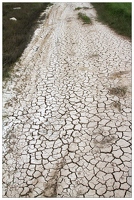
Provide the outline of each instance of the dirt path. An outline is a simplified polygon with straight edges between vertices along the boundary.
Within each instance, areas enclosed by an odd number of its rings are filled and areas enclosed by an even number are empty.
[[[16,65],[9,80],[3,83],[3,197],[109,197],[131,197],[131,42],[116,34],[108,28],[95,20],[95,11],[89,3],[57,3],[52,6],[48,12],[48,17],[37,29],[31,42],[26,49],[20,60]],[[74,8],[79,7],[89,7],[89,9],[81,9],[80,12],[86,13],[92,18],[92,25],[84,24],[78,18],[78,11]]]

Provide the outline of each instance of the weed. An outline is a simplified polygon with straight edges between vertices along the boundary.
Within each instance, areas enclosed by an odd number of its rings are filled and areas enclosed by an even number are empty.
[[[83,7],[84,11],[85,10],[89,9],[89,7]]]
[[[127,91],[127,87],[125,86],[119,86],[115,88],[110,88],[109,90],[111,95],[115,95],[119,97],[124,97]]]
[[[81,19],[84,23],[85,24],[91,24],[92,23],[90,18],[86,15],[80,12],[78,14],[78,19]]]
[[[96,10],[98,14],[98,20],[99,20],[105,23],[115,30],[116,32],[120,34],[128,37],[131,38],[131,13],[132,13],[131,9],[132,3],[92,3],[92,4]]]
[[[75,8],[75,10],[79,10],[82,9],[86,10],[90,8],[88,7],[79,7]]]
[[[79,10],[83,8],[82,7],[79,7],[75,8],[75,10]]]

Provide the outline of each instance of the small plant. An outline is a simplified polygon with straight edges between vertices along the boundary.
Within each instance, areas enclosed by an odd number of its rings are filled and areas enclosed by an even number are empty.
[[[75,10],[79,10],[82,9],[86,10],[90,8],[88,7],[79,7],[75,8]]]
[[[85,24],[91,24],[92,23],[90,18],[86,15],[80,12],[78,14],[78,18],[82,20],[84,23]]]
[[[75,8],[75,10],[79,10],[83,8],[82,7],[79,7]]]
[[[85,10],[89,9],[89,7],[83,7],[84,11]]]

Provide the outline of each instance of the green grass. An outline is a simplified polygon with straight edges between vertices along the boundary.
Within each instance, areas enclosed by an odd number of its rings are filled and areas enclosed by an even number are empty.
[[[83,8],[82,7],[79,7],[75,8],[75,10],[79,10]]]
[[[80,12],[78,14],[78,18],[82,20],[84,23],[85,24],[91,24],[91,19],[87,16],[84,14]]]
[[[13,65],[19,58],[26,47],[32,36],[35,29],[37,25],[37,20],[39,17],[41,12],[46,9],[46,7],[50,4],[48,3],[3,3],[3,78],[8,77],[13,67]],[[13,21],[9,19],[14,16],[17,20],[18,21]],[[20,10],[14,9],[12,9],[16,7],[21,7],[21,9]]]
[[[130,3],[92,3],[92,4],[96,10],[98,14],[98,19],[103,22],[105,23],[115,30],[118,34],[120,34],[129,38],[131,38],[131,16],[132,10],[131,8],[132,4]]]
[[[79,7],[75,8],[75,10],[79,10],[82,9],[86,10],[90,8],[88,7]]]

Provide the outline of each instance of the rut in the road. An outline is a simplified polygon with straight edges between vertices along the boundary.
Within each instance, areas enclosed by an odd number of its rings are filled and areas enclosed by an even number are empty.
[[[18,197],[105,197],[131,197],[131,42],[116,34],[106,26],[97,21],[95,12],[90,3],[55,3],[47,12],[48,17],[39,26],[34,35],[32,40],[24,52],[20,60],[16,65],[10,79],[3,83],[3,197],[13,198]],[[78,12],[77,7],[90,7],[86,9],[81,8],[81,11],[91,18],[93,24],[84,24],[78,18]]]

